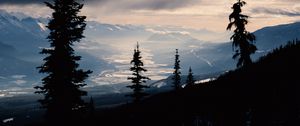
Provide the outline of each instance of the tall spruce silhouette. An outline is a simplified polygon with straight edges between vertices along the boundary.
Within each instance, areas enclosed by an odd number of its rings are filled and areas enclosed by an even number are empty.
[[[173,78],[173,82],[175,90],[181,89],[181,80],[180,73],[181,75],[180,68],[181,70],[179,57],[178,50],[179,49],[176,49],[175,60],[174,69],[173,76],[172,80]]]
[[[255,38],[254,34],[251,33],[247,31],[246,32],[245,25],[248,24],[248,16],[246,15],[241,14],[242,10],[241,9],[246,3],[245,1],[237,0],[239,1],[232,6],[233,12],[230,14],[229,19],[230,23],[228,25],[227,30],[231,30],[232,26],[234,26],[237,28],[234,30],[234,34],[233,34],[230,39],[233,40],[233,44],[232,44],[234,51],[235,49],[235,55],[234,53],[233,59],[238,59],[237,66],[237,67],[246,66],[252,63],[252,61],[250,55],[254,53],[257,49],[255,45],[254,44]]]
[[[133,77],[128,77],[128,80],[131,80],[132,84],[132,85],[126,87],[133,89],[133,94],[127,96],[130,96],[134,98],[134,102],[138,102],[144,97],[149,94],[143,92],[144,88],[149,88],[149,86],[148,86],[141,84],[146,82],[146,80],[150,80],[150,78],[143,76],[143,72],[144,72],[148,71],[144,68],[143,67],[144,65],[142,61],[141,60],[142,57],[140,55],[141,53],[139,49],[139,43],[137,43],[136,49],[134,49],[133,59],[131,60],[131,64],[133,65],[130,69],[133,73],[132,72]]]
[[[189,67],[189,72],[187,77],[186,84],[187,87],[191,86],[195,84],[194,76],[193,75],[192,69],[193,68]]]
[[[38,68],[40,73],[48,74],[42,81],[43,85],[35,87],[38,91],[34,93],[44,94],[44,99],[40,99],[39,102],[41,103],[42,107],[46,109],[46,119],[51,122],[56,122],[72,120],[80,118],[81,114],[79,114],[85,110],[87,104],[80,97],[87,95],[87,92],[80,89],[82,87],[86,85],[84,81],[92,71],[85,71],[81,69],[78,69],[79,65],[77,62],[82,58],[74,54],[74,50],[72,47],[75,42],[79,42],[84,37],[83,34],[86,25],[85,21],[86,17],[84,16],[78,16],[78,14],[84,5],[74,0],[54,0],[54,3],[45,2],[46,5],[54,11],[52,14],[52,18],[47,26],[50,31],[50,35],[48,37],[50,44],[50,48],[45,48],[40,53],[48,56],[44,60],[44,64]]]

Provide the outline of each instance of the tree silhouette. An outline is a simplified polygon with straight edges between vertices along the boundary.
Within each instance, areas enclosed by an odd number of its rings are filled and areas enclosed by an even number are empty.
[[[42,60],[44,60],[44,64],[39,67],[39,72],[47,74],[42,80],[43,85],[35,87],[38,91],[34,92],[40,94],[44,94],[44,99],[40,99],[39,102],[41,103],[42,107],[46,109],[46,118],[48,122],[54,122],[58,123],[61,121],[66,121],[76,119],[82,117],[80,113],[84,111],[86,104],[80,97],[87,95],[87,91],[82,91],[80,88],[86,85],[84,81],[92,71],[85,71],[81,69],[78,69],[79,65],[77,62],[82,58],[75,55],[72,47],[75,42],[79,42],[84,36],[82,35],[86,25],[85,21],[86,17],[84,16],[78,16],[78,14],[83,7],[83,4],[79,3],[74,0],[54,0],[54,3],[45,2],[46,5],[54,11],[52,14],[52,18],[47,26],[50,31],[50,35],[48,37],[50,44],[50,48],[44,48],[40,53],[48,56]]]
[[[181,75],[180,68],[180,62],[179,58],[178,49],[176,49],[175,60],[174,70],[173,75],[173,79],[172,77],[173,81],[173,82],[175,90],[181,89],[181,80],[180,73]]]
[[[189,69],[188,77],[187,75],[186,85],[187,87],[191,86],[195,84],[195,79],[194,81],[193,73],[191,67]]]
[[[231,30],[232,26],[234,26],[237,28],[234,30],[234,34],[233,34],[230,39],[233,40],[233,49],[235,49],[235,53],[233,57],[233,59],[238,59],[237,67],[244,66],[246,66],[252,63],[252,61],[250,55],[254,53],[257,49],[255,45],[254,44],[255,38],[254,34],[250,33],[251,32],[246,31],[245,26],[248,22],[248,16],[246,15],[241,14],[242,10],[241,9],[246,3],[245,1],[237,0],[239,1],[232,6],[233,12],[230,14],[229,19],[230,23],[228,25],[227,30]]]
[[[129,69],[134,73],[132,73],[133,77],[128,77],[128,80],[131,80],[132,84],[132,85],[126,87],[133,89],[133,94],[129,95],[130,96],[134,98],[134,102],[138,102],[145,96],[149,94],[143,92],[144,87],[145,88],[149,88],[149,86],[143,85],[141,84],[146,82],[146,80],[150,80],[151,79],[147,77],[142,75],[142,73],[148,71],[144,68],[143,67],[144,65],[142,61],[141,60],[142,57],[140,55],[141,53],[139,49],[139,45],[137,42],[137,46],[135,50],[134,48],[133,60],[132,58],[131,63],[132,64],[134,65]]]
[[[90,102],[88,104],[87,108],[89,112],[88,114],[89,118],[94,118],[95,116],[95,106],[94,101],[92,97],[90,97]]]

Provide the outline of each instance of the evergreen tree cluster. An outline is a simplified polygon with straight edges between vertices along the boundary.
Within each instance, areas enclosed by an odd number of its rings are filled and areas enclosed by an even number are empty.
[[[141,84],[146,82],[146,80],[150,80],[151,79],[147,77],[142,75],[143,72],[147,72],[148,71],[144,68],[143,67],[144,65],[141,59],[142,59],[141,54],[140,56],[141,52],[139,49],[139,45],[137,42],[137,46],[135,50],[134,48],[134,53],[133,58],[131,62],[133,65],[130,69],[133,73],[132,72],[133,77],[128,77],[129,81],[130,79],[132,83],[132,85],[126,87],[133,89],[133,94],[129,95],[130,96],[134,98],[134,102],[140,102],[140,101],[143,97],[149,95],[142,90],[145,88],[149,88],[149,86],[143,85]],[[172,80],[173,78],[173,86],[175,91],[177,91],[182,88],[181,81],[180,62],[179,58],[178,49],[176,49],[175,60],[174,70]],[[186,87],[189,87],[195,84],[195,82],[192,71],[191,67],[190,67],[186,82]]]

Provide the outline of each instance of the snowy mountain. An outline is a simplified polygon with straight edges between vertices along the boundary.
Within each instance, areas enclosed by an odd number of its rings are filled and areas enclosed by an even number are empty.
[[[0,90],[3,89],[8,89],[11,87],[29,87],[23,84],[30,83],[32,84],[36,82],[32,81],[32,80],[36,80],[39,75],[37,73],[36,69],[32,69],[39,65],[33,62],[29,62],[18,58],[16,49],[12,46],[0,42],[0,66],[1,64],[0,71]],[[32,78],[28,80],[28,75]]]
[[[23,60],[16,57],[17,52],[15,48],[12,46],[5,44],[1,42],[0,43],[0,61],[1,67],[0,74],[1,76],[6,75],[4,74],[11,75],[18,74],[18,72],[29,74],[33,74],[33,70],[27,67],[34,65],[34,64]]]
[[[0,11],[0,37],[2,42],[6,44],[13,45],[14,45],[17,50],[23,54],[26,53],[24,54],[32,55],[33,51],[37,51],[39,48],[37,47],[40,47],[46,44],[45,37],[47,35],[47,31],[45,30],[45,26],[38,20],[28,17],[29,18],[20,19],[4,11]]]
[[[19,18],[8,13],[0,10],[0,63],[1,67],[0,74],[1,78],[0,79],[0,89],[10,89],[16,87],[22,88],[30,86],[37,83],[41,75],[38,74],[36,67],[40,65],[42,57],[37,53],[40,51],[39,47],[43,47],[46,43],[45,39],[47,32],[42,29],[42,26],[38,20],[29,17],[25,18]]]
[[[300,36],[300,22],[295,22],[297,23],[286,24],[275,26],[267,27],[260,29],[253,33],[255,34],[257,38],[257,43],[259,51],[260,50],[267,50],[271,48],[274,48],[286,43],[288,41],[290,41],[298,38],[299,40]]]
[[[122,33],[119,27],[114,29],[115,25],[111,25],[107,24],[104,25],[98,24],[103,30],[108,31],[112,34],[118,35],[121,37],[118,39],[114,38],[112,46],[117,45],[121,46],[126,49],[121,51],[127,51],[127,62],[124,64],[128,64],[128,60],[131,56],[130,51],[134,46],[135,42],[136,41],[126,42],[128,38],[133,37],[134,39],[135,35],[134,30],[140,31],[138,38],[142,38],[141,45],[147,52],[141,52],[147,55],[151,55],[151,62],[154,62],[156,64],[164,64],[164,66],[159,68],[161,71],[165,68],[170,68],[167,70],[171,70],[167,75],[171,75],[174,60],[174,51],[178,48],[180,53],[181,65],[183,75],[187,73],[187,68],[192,67],[195,74],[198,75],[210,73],[222,72],[235,68],[236,62],[232,58],[233,53],[232,48],[231,42],[217,43],[212,43],[205,41],[199,40],[192,34],[192,30],[186,29],[171,29],[159,27],[160,28],[146,27],[144,28],[141,26],[133,28],[127,28],[130,26],[119,25],[123,30],[126,29],[126,34],[119,35]],[[280,45],[287,43],[288,40],[292,40],[296,38],[300,37],[297,33],[297,30],[291,30],[291,27],[298,29],[300,23],[292,23],[294,24],[289,24],[269,27],[261,29],[253,33],[257,36],[256,44],[259,49],[255,55],[253,55],[253,59],[255,60],[259,57],[266,54],[269,51]],[[279,36],[278,32],[286,33],[282,39],[273,40],[274,36]],[[99,42],[104,45],[109,37],[101,36],[104,42]],[[126,50],[128,43],[132,47]],[[294,34],[290,32],[296,32]],[[109,28],[114,28],[113,30]]]
[[[42,64],[42,59],[46,56],[39,54],[41,49],[49,46],[49,45],[46,39],[48,32],[46,28],[47,19],[38,19],[32,18],[28,16],[26,18],[23,14],[22,18],[15,16],[12,14],[5,11],[0,11],[0,67],[0,90],[7,89],[21,88],[28,87],[32,88],[36,84],[40,83],[41,78],[43,75],[39,74],[36,68]],[[107,62],[82,50],[75,53],[82,56],[81,68],[88,69],[93,69],[94,72],[99,72],[106,68],[113,69],[113,66],[108,64]],[[75,48],[79,48],[79,45],[75,47]]]
[[[126,38],[133,35],[136,37],[141,36],[145,36],[149,35],[149,31],[145,31],[145,27],[141,26],[129,25],[121,25],[105,24],[97,22],[92,21],[88,21],[90,22],[87,22],[87,27],[85,33],[86,37],[90,39],[94,39],[105,38],[103,39],[115,38],[117,35],[119,39],[120,38]]]
[[[89,81],[94,86],[127,83],[127,77],[131,74],[128,70],[133,49],[138,40],[141,46],[143,59],[148,71],[147,75],[154,80],[158,80],[166,78],[172,74],[175,49],[179,49],[181,62],[182,74],[187,74],[187,69],[191,66],[195,75],[200,75],[225,71],[235,68],[236,62],[231,58],[233,53],[230,42],[224,43],[213,43],[212,41],[228,37],[228,32],[221,33],[217,33],[202,29],[201,30],[170,26],[151,26],[106,24],[90,21],[88,21],[86,29],[84,33],[86,37],[81,43],[75,44],[75,49],[77,54],[82,56],[81,68],[94,70],[94,72]],[[32,87],[32,84],[36,84],[40,82],[41,75],[37,72],[36,67],[42,64],[42,59],[44,56],[39,54],[41,48],[50,46],[46,39],[48,33],[46,26],[48,19],[38,18],[32,18],[29,16],[18,16],[0,10],[0,63],[1,67],[0,78],[0,89],[12,85],[17,87],[22,86]],[[265,54],[272,49],[287,42],[287,40],[292,40],[300,37],[300,23],[288,24],[263,28],[253,33],[257,36],[256,44],[259,49],[255,55],[254,59]],[[112,89],[122,90],[116,88],[110,87]],[[204,37],[204,40],[199,39]]]
[[[191,37],[189,34],[185,33],[178,33],[180,32],[176,33],[175,32],[173,33],[158,33],[154,34],[148,38],[148,41],[170,41],[175,42],[173,41],[186,42],[194,39],[196,38]]]
[[[296,23],[287,24],[275,26],[266,27],[258,30],[254,32],[255,35],[257,39],[255,43],[258,49],[257,51],[252,57],[254,61],[258,59],[260,57],[267,54],[269,52],[273,49],[280,46],[280,45],[284,45],[289,41],[296,40],[294,39],[300,38],[300,22],[296,22]],[[197,49],[187,55],[194,54],[196,57],[203,58],[208,61],[207,64],[212,64],[208,66],[212,69],[207,69],[210,68],[204,65],[198,64],[197,71],[207,71],[205,70],[212,71],[226,71],[226,70],[235,68],[236,60],[235,62],[232,58],[233,53],[232,48],[232,44],[231,42],[228,42],[219,44],[211,45],[210,45],[205,48]],[[191,60],[194,57],[190,57]]]

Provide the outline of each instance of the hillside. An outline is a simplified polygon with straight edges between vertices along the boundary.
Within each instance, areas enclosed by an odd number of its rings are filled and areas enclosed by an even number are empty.
[[[153,126],[165,126],[169,125],[176,126],[193,126],[197,125],[210,126],[240,126],[244,125],[259,126],[292,126],[299,125],[300,85],[300,80],[296,74],[300,69],[299,65],[300,43],[299,42],[290,43],[283,47],[276,49],[271,53],[263,57],[257,62],[246,68],[240,68],[236,70],[228,72],[220,76],[217,80],[192,87],[188,89],[184,89],[178,92],[170,92],[157,95],[149,98],[139,104],[129,104],[117,108],[102,110],[98,112],[96,117],[97,121],[89,121],[90,123],[110,125]]]

